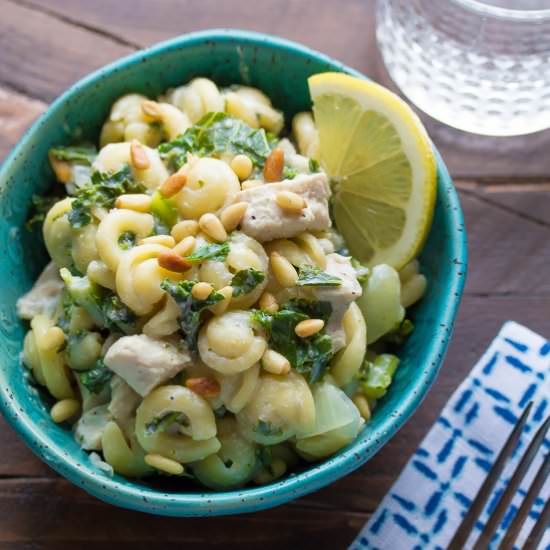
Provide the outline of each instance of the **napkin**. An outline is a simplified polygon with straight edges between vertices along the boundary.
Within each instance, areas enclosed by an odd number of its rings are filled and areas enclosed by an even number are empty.
[[[421,550],[446,548],[487,475],[520,415],[529,402],[534,402],[531,414],[520,440],[488,502],[488,507],[479,519],[466,547],[470,548],[483,528],[536,429],[550,412],[550,341],[514,322],[507,322],[468,376],[453,394],[433,426],[371,518],[351,545],[349,550]],[[503,536],[544,457],[550,450],[549,436],[533,463],[491,543],[490,548],[497,548]],[[547,481],[524,525],[515,546],[519,550],[550,496],[550,480]],[[539,548],[550,550],[550,529],[549,525]]]

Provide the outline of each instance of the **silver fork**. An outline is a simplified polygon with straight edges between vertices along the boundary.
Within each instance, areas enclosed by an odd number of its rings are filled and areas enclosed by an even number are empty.
[[[508,438],[470,508],[449,545],[447,550],[462,550],[484,508],[489,497],[520,437],[533,404],[529,403]],[[489,518],[482,532],[472,548],[475,550],[487,549],[493,536],[537,453],[542,445],[550,424],[550,415],[536,432],[513,474],[507,487]],[[498,550],[510,550],[513,546],[516,539],[536,497],[542,488],[550,472],[550,454],[547,453],[518,511],[508,527]],[[550,500],[545,503],[544,509],[526,540],[522,550],[535,550],[540,542],[546,529],[550,523]]]

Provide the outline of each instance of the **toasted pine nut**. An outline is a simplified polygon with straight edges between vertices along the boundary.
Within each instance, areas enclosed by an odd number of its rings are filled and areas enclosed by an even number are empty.
[[[166,252],[162,252],[158,255],[157,259],[159,266],[165,269],[170,271],[179,273],[183,273],[189,270],[193,266],[190,262],[184,258],[176,254],[171,250],[167,250]]]
[[[147,170],[150,166],[150,162],[145,149],[141,143],[136,140],[132,140],[130,147],[130,156],[131,162],[134,167],[139,170]]]
[[[150,209],[152,200],[151,196],[144,194],[124,194],[117,197],[115,203],[115,207],[121,209],[127,209],[139,212],[148,212]]]
[[[79,412],[80,408],[80,404],[78,400],[69,398],[58,401],[50,410],[50,415],[52,419],[55,423],[61,423],[75,416]]]
[[[238,202],[224,209],[220,217],[221,221],[227,232],[234,230],[240,223],[248,207],[248,202]]]
[[[284,155],[284,151],[280,148],[275,148],[267,158],[264,167],[263,173],[265,182],[267,183],[281,181],[283,172],[285,156]]]
[[[49,350],[56,349],[62,346],[65,340],[65,335],[62,329],[58,326],[54,326],[49,328],[44,339],[44,347]]]
[[[273,374],[280,375],[285,375],[289,373],[291,368],[290,362],[281,354],[271,349],[267,349],[264,353],[261,360],[262,366],[264,370]]]
[[[233,291],[233,286],[226,286],[217,291],[217,292],[221,293],[224,297],[224,299],[209,308],[212,313],[217,316],[223,314],[227,309],[230,303],[232,297]]]
[[[171,248],[175,247],[175,242],[174,238],[168,235],[152,235],[154,236],[147,237],[139,240],[139,245],[146,244],[157,244]]]
[[[401,286],[401,305],[406,309],[421,299],[425,292],[427,287],[427,281],[425,276],[421,274],[415,274]]]
[[[278,311],[279,307],[276,299],[274,295],[268,292],[264,292],[260,298],[259,303],[261,309],[266,311],[270,313],[274,313]]]
[[[317,333],[323,329],[325,322],[321,319],[308,319],[298,323],[295,327],[295,332],[298,337],[305,338],[311,336]]]
[[[279,191],[276,196],[276,202],[279,207],[286,211],[294,213],[298,213],[302,211],[306,206],[306,202],[304,198],[297,194],[287,190]]]
[[[246,190],[263,185],[263,183],[259,180],[247,180],[242,182],[241,187],[242,190]]]
[[[159,120],[163,118],[161,106],[155,101],[150,100],[146,100],[141,103],[142,112],[149,117],[155,120]]]
[[[185,382],[185,386],[189,389],[201,396],[207,399],[209,398],[213,398],[219,395],[220,391],[220,385],[217,380],[207,377],[196,377],[192,378],[188,378]]]
[[[57,180],[62,183],[68,183],[72,178],[72,167],[70,163],[66,161],[62,161],[50,154],[49,159],[50,164]]]
[[[194,298],[200,300],[204,300],[208,298],[213,291],[213,287],[209,283],[203,282],[197,282],[192,288],[191,293]]]
[[[214,240],[218,242],[224,242],[227,238],[227,233],[222,223],[219,218],[215,215],[211,213],[203,214],[199,220],[199,226],[201,230]]]
[[[270,256],[270,262],[273,273],[278,283],[283,287],[291,287],[295,286],[298,280],[298,273],[292,264],[282,255],[276,252],[272,252]]]
[[[253,164],[251,160],[248,156],[241,154],[234,156],[231,162],[231,167],[232,169],[240,180],[245,180],[249,177],[252,172],[253,168]]]
[[[159,454],[146,454],[144,458],[145,463],[154,468],[160,471],[173,475],[180,475],[184,473],[184,469],[183,465],[174,460],[163,456]]]
[[[185,256],[192,252],[195,246],[196,242],[196,238],[192,236],[188,236],[183,239],[173,248],[173,252],[181,256]]]
[[[171,234],[177,242],[181,241],[186,237],[191,235],[194,236],[198,233],[198,222],[194,220],[185,220],[179,222],[173,226],[171,230]]]
[[[287,470],[287,466],[285,462],[281,459],[277,458],[271,462],[269,470],[265,468],[260,469],[259,471],[253,479],[255,483],[260,485],[264,485],[272,481],[281,477],[285,474]]]
[[[185,185],[187,181],[187,175],[176,172],[167,178],[159,188],[160,193],[167,198],[171,197],[178,193]]]
[[[353,403],[355,404],[361,415],[367,422],[371,418],[371,413],[369,405],[367,400],[363,394],[357,393],[352,398]]]

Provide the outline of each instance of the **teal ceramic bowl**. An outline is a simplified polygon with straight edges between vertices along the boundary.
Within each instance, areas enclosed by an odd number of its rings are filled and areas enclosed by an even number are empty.
[[[24,229],[32,194],[45,192],[53,181],[47,162],[48,149],[57,144],[69,143],[75,136],[95,140],[114,100],[124,93],[135,91],[152,96],[199,75],[210,77],[221,85],[241,82],[259,87],[271,97],[275,105],[285,111],[287,121],[298,111],[311,108],[306,79],[313,74],[326,71],[342,71],[360,77],[364,76],[332,59],[294,43],[266,35],[230,30],[216,30],[183,36],[120,60],[84,78],[56,100],[24,136],[4,163],[0,172],[0,370],[0,407],[5,417],[32,450],[57,472],[100,499],[118,506],[151,513],[174,516],[201,516],[243,513],[276,506],[321,488],[361,466],[387,442],[414,412],[428,391],[440,368],[451,334],[465,279],[467,257],[465,232],[460,204],[447,169],[438,154],[438,193],[433,225],[422,255],[422,268],[429,280],[428,293],[413,313],[417,329],[401,351],[402,362],[388,395],[380,402],[371,421],[357,440],[336,455],[271,485],[221,493],[199,492],[183,485],[175,488],[171,482],[157,485],[108,476],[92,464],[87,453],[80,449],[69,430],[54,424],[49,417],[47,399],[29,384],[19,358],[26,326],[15,317],[15,302],[28,289],[48,259],[38,236]]]

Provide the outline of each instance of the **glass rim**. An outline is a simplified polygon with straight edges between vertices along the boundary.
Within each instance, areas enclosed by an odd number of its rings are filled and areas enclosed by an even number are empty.
[[[480,14],[490,16],[494,18],[505,19],[513,21],[532,21],[544,19],[550,19],[550,8],[521,10],[490,5],[478,0],[452,0],[456,3],[461,5],[465,8]]]

